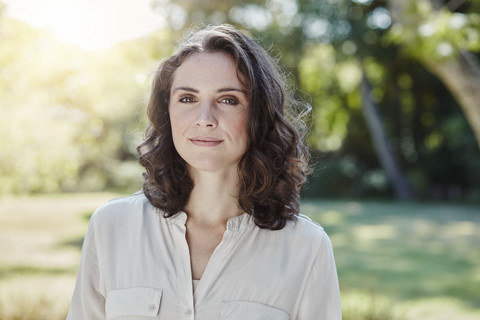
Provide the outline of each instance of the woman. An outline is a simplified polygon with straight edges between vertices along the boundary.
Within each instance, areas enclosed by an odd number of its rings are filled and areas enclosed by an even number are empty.
[[[254,319],[321,319],[330,320],[341,319],[338,282],[330,240],[321,227],[299,213],[299,190],[308,171],[308,154],[299,133],[286,118],[284,107],[294,107],[294,101],[286,90],[284,80],[276,65],[265,51],[247,36],[230,26],[223,25],[206,28],[190,35],[175,54],[161,63],[155,76],[147,113],[151,123],[145,142],[139,147],[140,163],[146,170],[143,192],[110,202],[98,209],[91,219],[84,243],[80,267],[68,319]]]

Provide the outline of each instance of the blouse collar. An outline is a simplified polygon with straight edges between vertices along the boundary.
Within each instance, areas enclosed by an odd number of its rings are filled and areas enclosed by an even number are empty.
[[[232,231],[238,231],[243,229],[254,222],[252,216],[247,213],[242,214],[231,218],[227,221],[227,230]],[[170,217],[166,218],[169,222],[182,226],[186,226],[187,217],[187,213],[181,211],[176,214]]]

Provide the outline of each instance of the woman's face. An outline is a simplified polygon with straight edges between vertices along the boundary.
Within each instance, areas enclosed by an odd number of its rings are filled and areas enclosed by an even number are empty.
[[[237,69],[231,56],[222,52],[214,52],[212,53],[195,53],[188,57],[175,72],[170,93],[169,112],[172,130],[173,142],[178,153],[186,162],[191,170],[207,171],[232,170],[236,173],[238,164],[247,149],[248,141],[247,125],[249,110],[249,101],[246,89],[237,75]]]

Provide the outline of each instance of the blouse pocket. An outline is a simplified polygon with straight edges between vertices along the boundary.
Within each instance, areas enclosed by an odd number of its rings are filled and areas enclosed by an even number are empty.
[[[225,301],[222,305],[221,320],[242,320],[246,319],[253,320],[289,320],[289,314],[283,310],[261,303],[249,301]]]
[[[157,316],[159,309],[162,296],[162,290],[145,287],[133,287],[121,289],[113,290],[108,293],[107,296],[105,308],[106,314],[106,320],[120,319],[123,317],[130,317],[127,319],[136,319],[136,316],[143,318],[138,319],[146,319],[144,317],[149,317],[153,318]]]

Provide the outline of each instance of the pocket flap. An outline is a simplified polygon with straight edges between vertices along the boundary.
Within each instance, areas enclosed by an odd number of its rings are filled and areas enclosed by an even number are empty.
[[[225,301],[222,305],[222,320],[242,320],[246,319],[253,320],[289,320],[289,314],[285,311],[278,308],[274,307],[261,303],[249,301]]]
[[[140,316],[155,317],[158,313],[163,290],[145,287],[131,287],[133,288],[128,288],[113,290],[108,293],[106,301],[106,320],[112,320],[117,317],[128,316]]]

